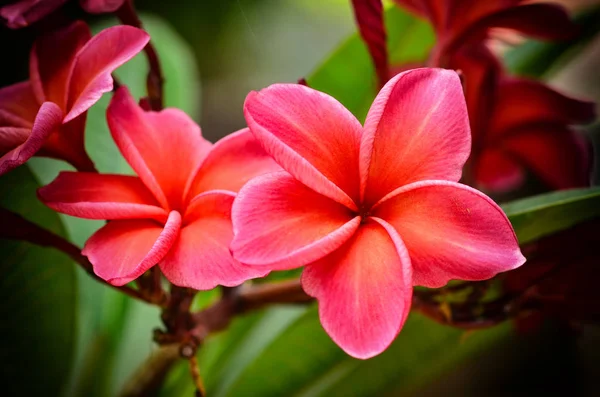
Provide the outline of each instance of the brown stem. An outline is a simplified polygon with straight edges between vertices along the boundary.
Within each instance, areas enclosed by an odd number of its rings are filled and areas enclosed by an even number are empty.
[[[62,237],[47,230],[34,223],[29,221],[17,214],[0,207],[0,223],[4,225],[11,225],[0,229],[0,238],[25,241],[39,246],[54,248],[66,254],[78,264],[89,274],[95,279],[132,297],[149,302],[139,291],[127,286],[122,286],[118,287],[107,283],[96,275],[93,270],[93,266],[85,256],[81,254],[81,249]]]
[[[158,55],[151,41],[144,47],[149,66],[149,71],[147,79],[147,88],[149,103],[152,110],[158,111],[163,109],[163,89],[164,79]],[[138,16],[133,4],[133,0],[126,0],[120,8],[116,12],[116,14],[123,24],[129,25],[141,29],[143,28],[142,23]]]
[[[160,387],[169,371],[179,358],[179,345],[174,344],[159,347],[135,372],[125,385],[119,397],[128,397],[147,396],[154,395]]]

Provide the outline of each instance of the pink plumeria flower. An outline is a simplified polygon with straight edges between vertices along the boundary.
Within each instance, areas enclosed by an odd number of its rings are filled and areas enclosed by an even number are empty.
[[[332,97],[304,86],[287,84],[275,85],[248,95],[244,109],[249,128],[268,153],[286,170],[255,178],[240,190],[232,209],[234,236],[231,246],[234,257],[242,263],[266,270],[291,269],[307,265],[301,277],[304,290],[319,301],[319,315],[324,328],[336,343],[352,356],[365,359],[383,352],[402,328],[410,309],[413,285],[439,288],[452,279],[483,280],[521,265],[524,261],[511,225],[502,210],[489,198],[480,192],[457,182],[470,151],[470,133],[466,107],[459,79],[455,72],[441,69],[416,69],[399,74],[385,85],[373,103],[363,127],[353,115]]]
[[[79,21],[59,31],[40,37],[35,43],[30,56],[30,80],[0,89],[0,175],[24,163],[36,154],[64,160],[81,170],[92,170],[93,165],[84,148],[84,135],[87,110],[100,99],[103,94],[112,90],[113,84],[111,73],[142,50],[149,40],[149,35],[140,29],[128,26],[115,26],[102,31],[92,38],[89,29],[85,23]]]
[[[229,251],[229,245],[233,234],[230,217],[231,206],[237,191],[250,178],[263,173],[280,169],[255,140],[247,128],[232,134],[213,145],[202,137],[200,127],[179,109],[169,109],[159,112],[145,112],[136,103],[124,86],[116,92],[107,111],[107,117],[112,136],[125,158],[139,177],[79,172],[63,172],[49,185],[39,190],[39,197],[47,205],[57,211],[80,218],[112,220],[88,239],[83,252],[93,265],[95,274],[114,285],[122,285],[135,279],[157,263],[164,275],[175,285],[202,290],[211,289],[218,285],[235,286],[248,279],[267,275],[269,269],[243,266],[233,259]]]

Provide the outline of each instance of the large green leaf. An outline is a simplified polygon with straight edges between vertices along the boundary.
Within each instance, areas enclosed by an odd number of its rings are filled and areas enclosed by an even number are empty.
[[[378,91],[376,76],[372,62],[364,43],[358,35],[354,34],[342,45],[319,67],[306,79],[309,86],[332,95],[361,120],[365,118],[367,112]],[[429,25],[423,21],[415,18],[398,7],[388,7],[385,12],[385,21],[388,32],[388,50],[392,66],[399,66],[406,63],[416,63],[424,61],[430,48],[434,42],[434,35]]]
[[[78,271],[78,277],[81,285],[79,311],[79,325],[81,330],[78,340],[76,368],[65,395],[97,397],[116,395],[131,374],[150,354],[153,348],[152,329],[160,325],[159,309],[134,300],[95,281],[82,271]],[[165,79],[165,105],[182,109],[196,119],[199,114],[200,104],[199,80],[193,54],[183,39],[166,23],[159,18],[143,14],[142,20],[159,54]],[[121,155],[110,135],[105,116],[111,94],[107,94],[89,110],[86,128],[86,148],[100,172],[128,174],[133,172]],[[127,86],[135,97],[145,96],[147,65],[146,56],[142,53],[116,71],[116,75],[121,83]],[[91,234],[103,225],[103,221],[91,221],[61,215],[71,240],[82,247]],[[31,168],[44,185],[53,180],[59,171],[71,169],[63,163],[49,159],[36,158],[31,161]],[[117,23],[115,19],[107,19],[92,27],[95,32]]]
[[[514,201],[501,206],[508,216],[518,237],[521,244],[533,241],[541,237],[561,231],[596,217],[600,216],[600,187],[585,189],[577,189],[554,192]]]
[[[2,257],[0,264],[0,318],[0,338],[2,345],[0,352],[0,381],[4,395],[17,396],[55,396],[61,394],[72,367],[76,332],[77,283],[73,264],[67,256],[50,248],[44,248],[18,241],[0,240],[0,250]],[[60,235],[64,235],[64,229],[57,214],[41,204],[36,197],[36,190],[39,186],[29,169],[24,166],[0,177],[0,206],[18,213],[33,222]]]

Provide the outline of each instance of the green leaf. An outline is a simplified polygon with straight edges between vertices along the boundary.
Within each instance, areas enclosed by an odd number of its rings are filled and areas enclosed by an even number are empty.
[[[583,49],[596,35],[600,30],[600,25],[598,21],[600,17],[600,6],[575,16],[574,21],[580,30],[577,36],[571,40],[559,42],[545,42],[534,40],[530,40],[519,46],[507,52],[504,57],[504,62],[509,71],[514,74],[532,77],[541,77],[552,73],[571,59]]]
[[[56,250],[36,246],[20,241],[0,240],[0,250],[2,257],[0,264],[0,319],[0,339],[3,343],[0,352],[0,381],[4,395],[17,396],[55,396],[60,394],[72,368],[76,335],[76,322],[77,287],[74,267],[68,257]],[[26,218],[60,235],[64,235],[64,229],[57,214],[40,203],[36,197],[37,182],[27,167],[23,166],[0,177],[0,206],[20,214]]]
[[[509,218],[521,244],[527,243],[548,235],[555,233],[596,217],[600,216],[600,188],[578,189],[554,192],[514,201],[501,206]]]
[[[77,276],[81,286],[79,304],[79,326],[81,330],[77,343],[77,356],[75,370],[65,395],[96,397],[116,395],[133,371],[149,356],[153,346],[151,330],[161,324],[158,309],[132,299],[97,282],[78,269]],[[187,44],[169,25],[159,18],[149,15],[141,15],[144,26],[149,33],[159,55],[165,79],[165,105],[182,109],[195,119],[200,114],[200,86],[194,56]],[[132,174],[133,172],[120,153],[111,137],[105,118],[106,111],[111,95],[106,93],[88,112],[86,128],[86,148],[99,171],[105,173]],[[135,97],[145,96],[147,68],[145,54],[141,53],[114,73],[121,83],[127,86]],[[60,215],[64,222],[70,239],[80,247],[98,229],[103,225],[104,221],[92,221]],[[68,165],[51,159],[35,158],[30,161],[33,171],[43,184],[51,182],[61,170],[71,169]],[[107,19],[91,27],[95,33],[116,23],[116,19]]]
[[[342,45],[319,67],[306,79],[309,86],[332,95],[353,113],[360,120],[364,120],[370,106],[378,91],[376,76],[372,62],[364,43],[358,35],[354,34]],[[435,38],[432,30],[427,23],[412,16],[398,7],[392,6],[385,9],[385,21],[388,32],[388,50],[392,66],[399,66],[406,63],[416,63],[423,62],[426,58]]]

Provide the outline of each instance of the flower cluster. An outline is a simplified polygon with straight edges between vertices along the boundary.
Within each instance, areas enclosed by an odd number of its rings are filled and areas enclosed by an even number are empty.
[[[589,161],[584,145],[569,125],[587,122],[594,116],[591,104],[566,97],[538,82],[508,77],[487,44],[491,27],[507,27],[534,36],[556,38],[572,33],[572,26],[562,8],[541,4],[521,5],[519,1],[396,0],[400,4],[431,20],[438,37],[428,68],[409,69],[390,78],[380,89],[363,124],[335,98],[301,84],[277,84],[247,95],[243,110],[247,126],[213,145],[202,137],[200,127],[178,108],[155,109],[137,103],[125,86],[113,90],[112,72],[147,46],[150,37],[138,27],[112,26],[93,37],[81,21],[38,38],[31,53],[30,80],[0,89],[0,173],[8,172],[36,154],[70,162],[78,171],[64,172],[38,192],[40,200],[55,211],[81,218],[109,221],[88,239],[82,252],[90,261],[96,276],[115,286],[122,286],[158,269],[172,285],[206,291],[220,285],[232,287],[276,271],[305,267],[301,279],[304,292],[317,299],[322,326],[340,347],[355,358],[368,358],[383,352],[401,330],[411,308],[414,285],[438,289],[452,280],[486,280],[525,263],[512,227],[502,210],[490,197],[461,181],[492,190],[510,190],[523,181],[526,167],[555,189],[587,184]],[[137,176],[97,173],[84,147],[86,111],[104,94],[113,91],[106,117],[113,140]],[[12,27],[26,26],[65,2],[61,0],[27,0],[0,9],[1,14]],[[387,80],[387,55],[377,34],[370,46],[380,80]],[[115,11],[124,1],[81,1],[89,12]],[[376,2],[375,15],[381,17],[382,5]],[[370,8],[355,0],[357,10]],[[374,30],[385,34],[381,25]]]
[[[595,117],[594,104],[568,97],[537,81],[509,76],[489,46],[493,33],[501,29],[545,40],[558,40],[570,38],[577,33],[577,28],[569,19],[565,10],[556,4],[526,3],[521,0],[504,1],[500,0],[481,1],[461,0],[434,1],[426,0],[394,0],[397,4],[426,19],[432,24],[437,37],[427,65],[461,70],[464,81],[465,94],[470,118],[473,142],[472,154],[465,169],[465,178],[469,183],[492,192],[506,192],[521,187],[530,171],[550,189],[563,189],[589,185],[591,160],[589,145],[570,125],[590,123]]]

